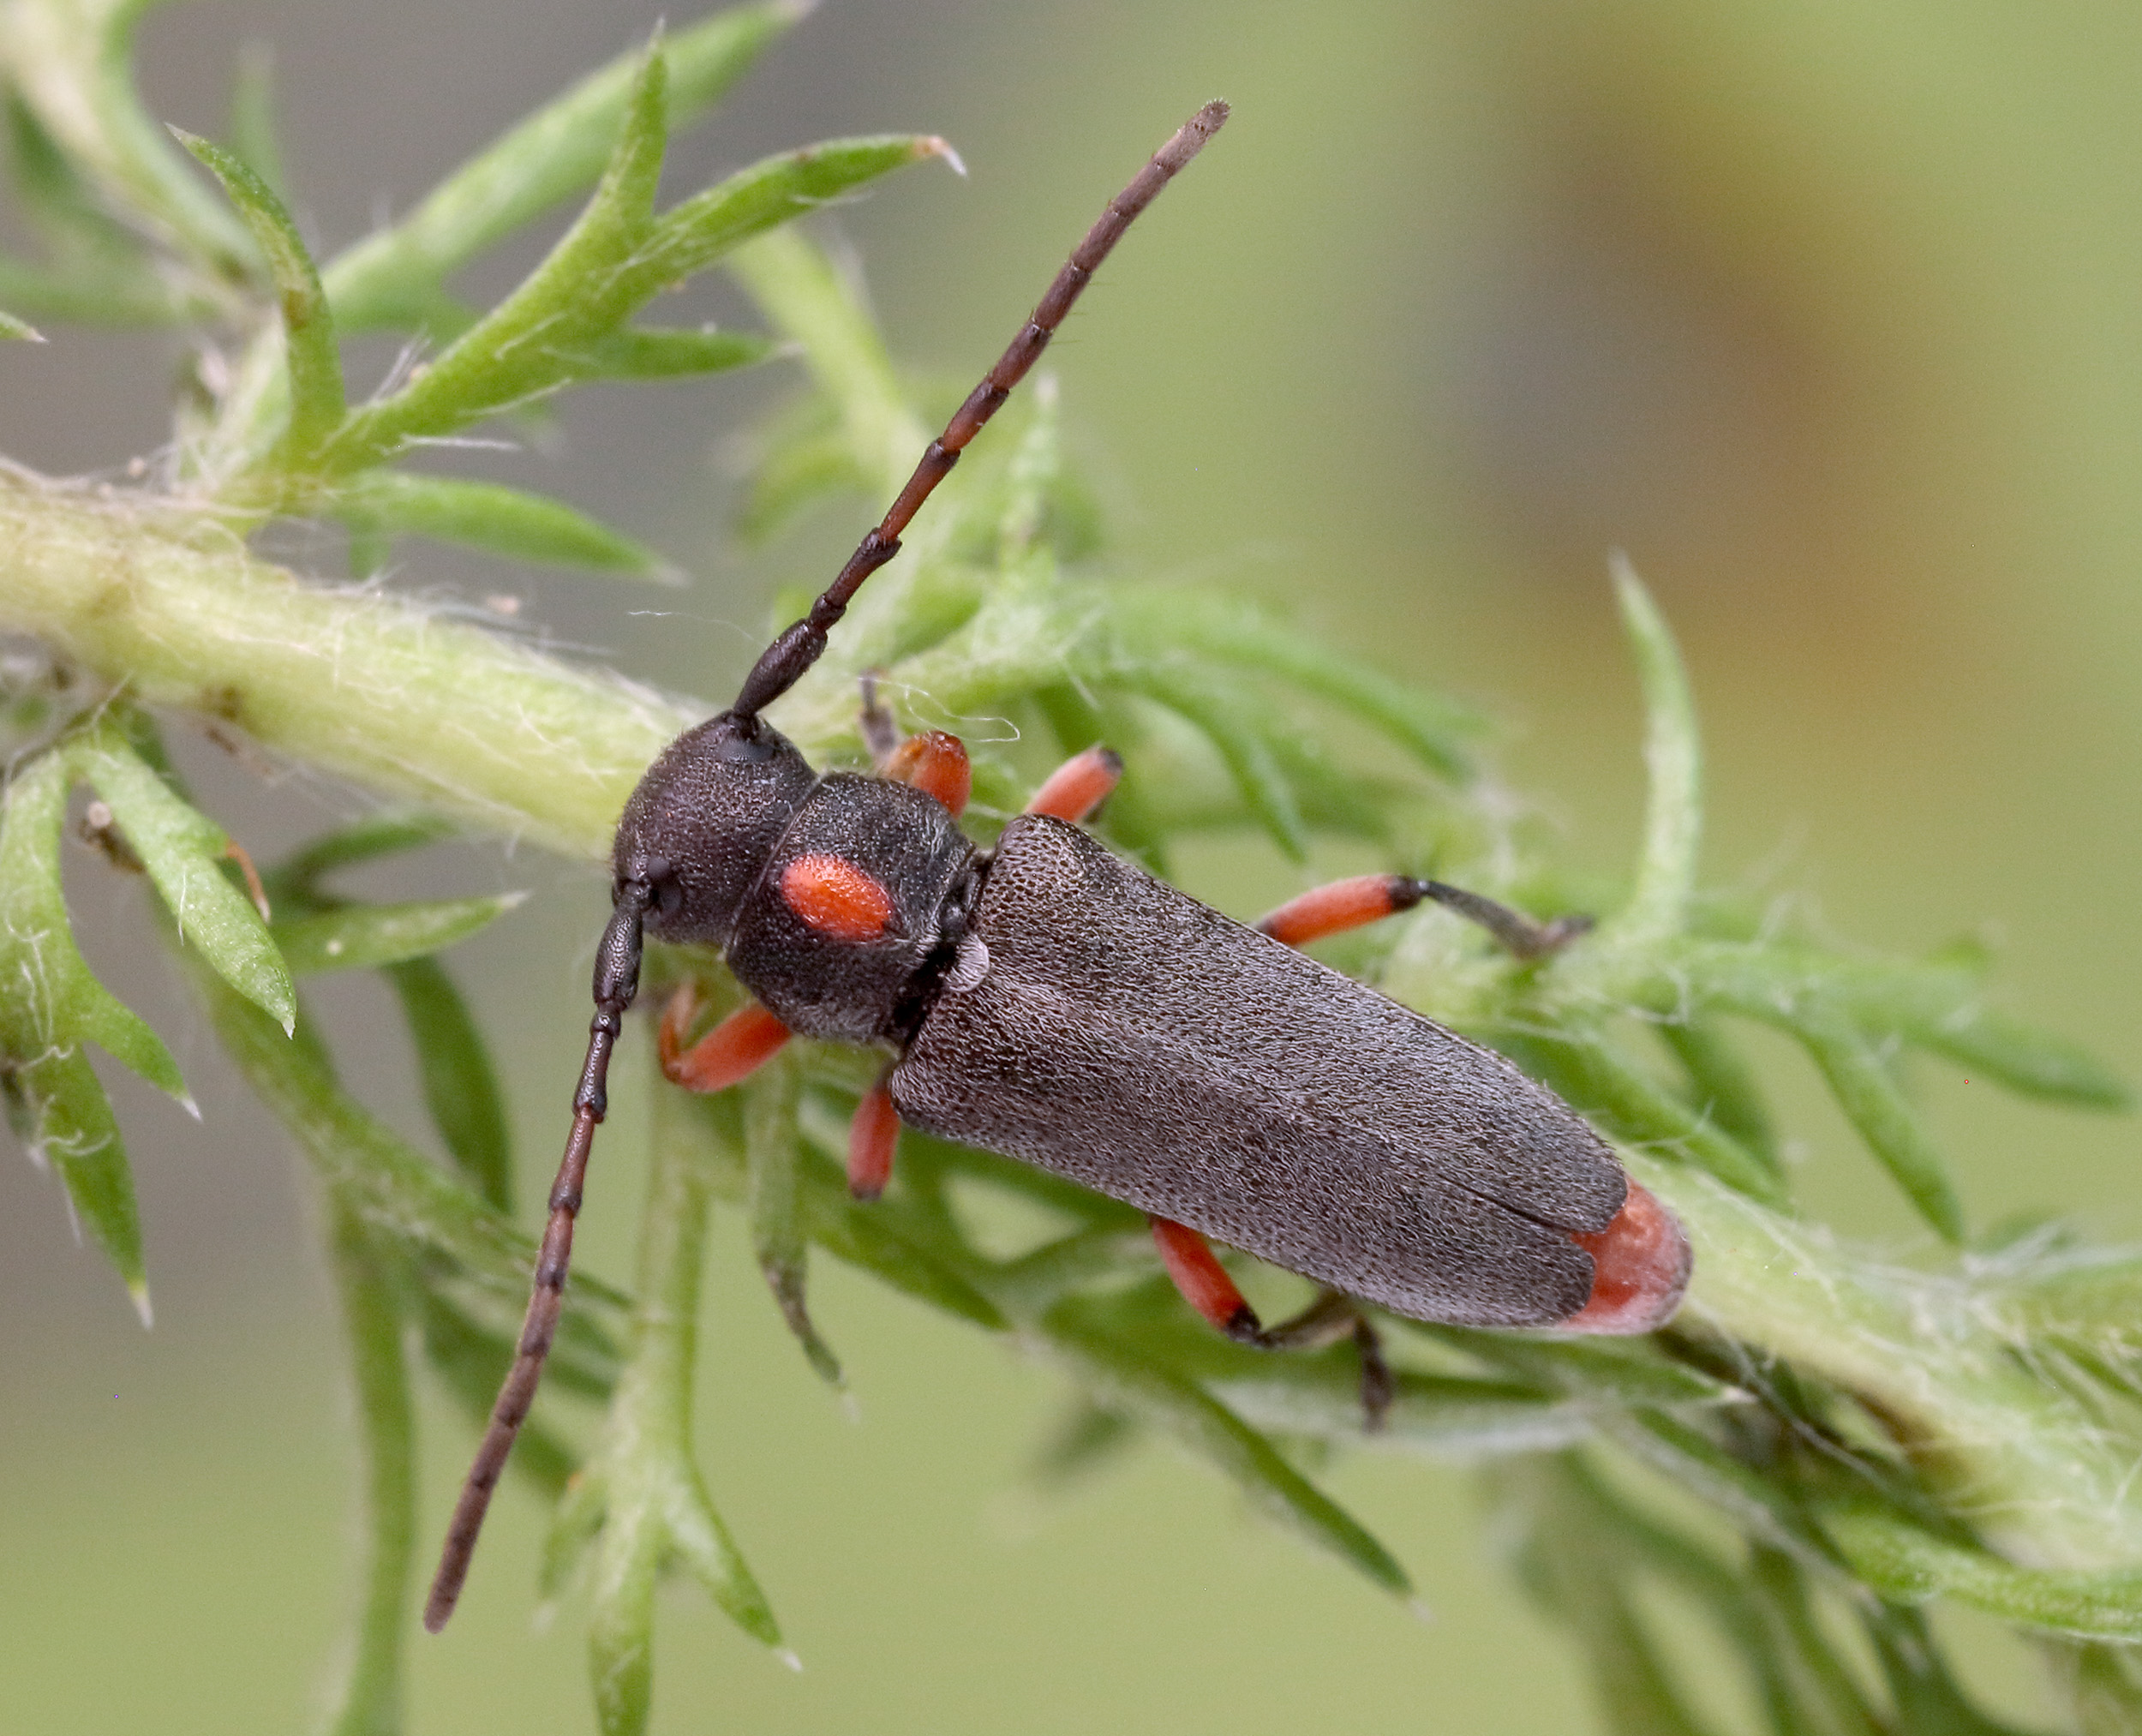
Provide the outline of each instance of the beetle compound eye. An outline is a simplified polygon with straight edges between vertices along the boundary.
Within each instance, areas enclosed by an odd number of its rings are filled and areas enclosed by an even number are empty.
[[[783,901],[799,919],[827,938],[847,942],[861,942],[880,937],[891,927],[894,913],[891,897],[883,886],[856,865],[835,855],[811,854],[797,858],[781,872],[781,890]]]

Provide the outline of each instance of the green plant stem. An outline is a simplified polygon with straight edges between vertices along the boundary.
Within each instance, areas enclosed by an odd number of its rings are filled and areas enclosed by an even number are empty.
[[[769,1610],[706,1494],[692,1458],[691,1421],[697,1316],[711,1182],[697,1145],[677,1120],[701,1105],[669,1103],[659,1111],[640,1238],[638,1284],[631,1350],[614,1390],[601,1449],[584,1475],[583,1495],[602,1506],[593,1579],[589,1644],[594,1694],[603,1736],[637,1736],[646,1728],[651,1706],[655,1594],[661,1571],[673,1558],[690,1569],[719,1604],[754,1637],[777,1648],[781,1638]]]
[[[613,1397],[605,1453],[610,1508],[597,1553],[589,1643],[595,1696],[604,1736],[644,1729],[651,1696],[654,1594],[667,1539],[663,1517],[667,1467],[689,1461],[693,1352],[709,1190],[696,1167],[673,1141],[656,1141],[642,1224],[639,1278],[631,1354]]]
[[[401,1727],[403,1638],[409,1627],[409,1595],[416,1534],[414,1419],[404,1345],[404,1324],[389,1266],[356,1213],[337,1202],[330,1207],[329,1248],[350,1351],[363,1439],[366,1495],[364,1589],[346,1675],[326,1728],[335,1736],[396,1736]]]
[[[2035,1378],[2014,1352],[2020,1338],[1965,1276],[1930,1276],[1856,1258],[1822,1230],[1768,1210],[1700,1171],[1624,1152],[1632,1173],[1680,1215],[1698,1252],[1690,1302],[1696,1314],[1723,1332],[1856,1392],[1883,1416],[1960,1512],[2031,1565],[2071,1568],[2125,1567],[2142,1551],[2142,1513],[2129,1495],[2132,1457],[2066,1393]]]
[[[29,632],[139,700],[203,714],[242,728],[266,746],[509,836],[524,837],[580,859],[605,859],[617,815],[643,768],[669,739],[703,716],[611,676],[586,671],[380,591],[312,585],[252,554],[214,522],[61,489],[15,470],[0,470],[0,629]]]

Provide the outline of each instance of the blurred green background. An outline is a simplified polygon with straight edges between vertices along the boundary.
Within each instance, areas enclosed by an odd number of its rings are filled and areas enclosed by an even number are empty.
[[[961,386],[985,366],[1101,201],[1199,101],[1226,95],[1235,122],[1110,265],[1049,356],[1128,572],[1242,586],[1388,669],[1480,699],[1508,724],[1507,781],[1559,826],[1570,859],[1609,871],[1627,858],[1641,804],[1636,696],[1604,581],[1606,549],[1626,548],[1684,637],[1708,732],[1713,882],[1810,903],[1835,933],[1908,953],[1973,931],[1998,940],[2004,1002],[2142,1074],[2142,994],[2131,910],[2142,797],[2142,13],[2113,3],[835,3],[808,19],[671,162],[673,194],[761,153],[834,133],[918,128],[949,136],[972,174],[911,173],[829,219],[859,254],[900,359]],[[1583,1682],[1499,1572],[1465,1474],[1361,1458],[1331,1483],[1415,1571],[1427,1625],[1253,1523],[1212,1480],[1159,1452],[1067,1500],[1026,1494],[1023,1470],[1060,1397],[1050,1376],[821,1263],[818,1310],[860,1401],[853,1425],[803,1369],[728,1225],[711,1288],[702,1435],[708,1479],[807,1667],[792,1677],[682,1588],[665,1608],[658,1729],[1523,1732],[1586,1727]],[[23,1164],[0,1164],[0,1728],[64,1732],[294,1730],[308,1719],[351,1587],[351,1442],[333,1310],[311,1262],[306,1182],[165,979],[127,889],[78,858],[69,887],[99,966],[158,1016],[204,1101],[204,1125],[115,1079],[140,1174],[159,1323],[145,1336],[97,1255],[71,1245],[58,1192]],[[217,133],[239,42],[274,45],[292,177],[315,242],[333,251],[576,74],[644,34],[661,8],[635,0],[173,6],[147,26],[144,78],[157,114]],[[524,621],[670,688],[721,695],[754,649],[771,584],[817,578],[864,515],[750,563],[721,530],[737,435],[788,384],[773,374],[701,386],[596,393],[568,407],[553,446],[476,462],[590,506],[661,546],[698,575],[682,596],[528,575],[413,545],[393,583],[445,599],[521,596]],[[579,1048],[601,875],[474,848],[408,872],[542,893],[456,957],[512,1076],[528,1195],[547,1173]],[[452,1632],[415,1643],[415,1730],[590,1728],[573,1609],[542,1634],[526,1618],[540,1514],[510,1493]],[[112,470],[163,440],[177,354],[165,339],[64,333],[0,352],[0,452],[51,472]],[[2142,1230],[2132,1126],[2021,1109],[1953,1075],[1927,1077],[1977,1223],[2049,1206],[2109,1237]],[[1817,1206],[1852,1235],[1911,1254],[1924,1242],[1786,1052],[1767,1048]],[[304,774],[248,768],[192,742],[186,763],[235,832],[268,853],[356,804]],[[412,1093],[384,999],[350,984],[328,1006],[348,1072],[413,1129]],[[606,1144],[587,1221],[589,1265],[625,1275],[637,1202],[629,1128]],[[1299,882],[1251,850],[1197,859],[1197,890],[1245,913]],[[427,1413],[431,1511],[440,1515],[470,1442],[456,1421]],[[2027,1710],[2028,1661],[1986,1646],[1988,1691]],[[327,539],[284,551],[332,573],[340,553]],[[392,352],[353,350],[353,385]],[[477,274],[495,293],[526,253]]]

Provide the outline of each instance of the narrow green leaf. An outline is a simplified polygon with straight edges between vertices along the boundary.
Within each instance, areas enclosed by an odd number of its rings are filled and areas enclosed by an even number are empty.
[[[26,322],[0,309],[0,340],[15,340],[42,343],[46,341],[42,333]]]
[[[665,142],[665,59],[658,46],[643,57],[604,175],[581,215],[523,283],[396,394],[354,412],[324,455],[323,469],[342,475],[394,458],[412,444],[529,403],[559,387],[571,375],[560,358],[616,328],[667,283],[656,282],[638,291],[632,269],[652,245],[652,209]]]
[[[69,276],[143,270],[140,240],[116,221],[93,187],[79,174],[76,164],[17,93],[9,90],[5,99],[9,165],[21,211],[49,253]]]
[[[1123,631],[1146,652],[1194,650],[1212,659],[1275,677],[1348,711],[1395,742],[1433,775],[1457,784],[1469,781],[1475,774],[1472,745],[1487,727],[1480,714],[1382,675],[1354,658],[1322,647],[1308,636],[1239,602],[1200,592],[1116,587],[1110,608]]]
[[[1942,1158],[1879,1056],[1855,1030],[1835,1021],[1810,1019],[1795,1032],[1823,1075],[1840,1105],[1874,1153],[1936,1233],[1953,1244],[1961,1242],[1965,1234],[1963,1212]]]
[[[670,582],[679,580],[678,571],[652,550],[560,501],[497,483],[376,470],[336,486],[321,498],[320,507],[373,534],[420,535],[514,560]]]
[[[1409,1323],[1418,1332],[1519,1378],[1540,1390],[1625,1408],[1683,1410],[1748,1402],[1747,1392],[1660,1353],[1648,1338],[1623,1339],[1553,1335],[1524,1335]]]
[[[432,1261],[429,1272],[419,1268],[420,1308],[428,1356],[453,1382],[466,1381],[471,1417],[480,1424],[494,1401],[514,1356],[521,1323],[517,1317],[509,1328],[478,1318],[439,1285],[452,1284],[453,1275],[441,1262]],[[607,1399],[613,1392],[622,1361],[617,1346],[593,1319],[583,1313],[568,1317],[577,1320],[580,1330],[559,1335],[545,1365],[544,1391],[597,1400]],[[494,1298],[476,1297],[481,1312],[505,1318]]]
[[[1410,1595],[1411,1583],[1401,1565],[1370,1533],[1291,1468],[1264,1438],[1218,1401],[1189,1381],[1151,1362],[1082,1320],[1073,1308],[1059,1308],[1031,1330],[1041,1347],[1066,1366],[1091,1398],[1102,1408],[1166,1434],[1209,1461],[1237,1484],[1256,1508],[1355,1568],[1383,1589],[1400,1596]]]
[[[889,172],[920,160],[951,155],[947,141],[933,136],[883,135],[832,141],[764,160],[679,203],[657,221],[645,254],[634,258],[623,277],[641,300],[703,269],[751,238],[817,209]]]
[[[382,1736],[398,1726],[402,1697],[403,1650],[416,1543],[415,1428],[395,1260],[374,1242],[367,1225],[339,1203],[331,1210],[330,1252],[343,1310],[364,1454],[365,1512],[364,1589],[326,1727],[333,1736]]]
[[[784,1055],[764,1065],[744,1086],[744,1130],[748,1181],[747,1202],[754,1254],[785,1320],[814,1371],[836,1391],[845,1385],[839,1362],[812,1322],[806,1304],[806,1241],[801,1203],[801,1137],[797,1119],[803,1078],[794,1057]]]
[[[284,470],[308,466],[343,419],[346,404],[333,320],[314,265],[287,210],[260,175],[234,153],[198,136],[172,127],[173,136],[217,177],[245,220],[269,266],[279,300],[285,336],[290,392],[289,422],[275,464]]]
[[[1522,1580],[1536,1600],[1571,1630],[1588,1653],[1606,1727],[1615,1736],[1705,1736],[1704,1726],[1688,1710],[1631,1597],[1625,1550],[1600,1524],[1596,1500],[1574,1496],[1567,1455],[1557,1459],[1520,1461],[1497,1476],[1497,1484],[1513,1496],[1509,1504],[1524,1529],[1517,1562]]]
[[[619,56],[513,126],[427,195],[406,217],[352,247],[327,266],[325,278],[342,327],[355,332],[419,317],[442,280],[475,257],[597,178],[612,153],[645,63],[645,50],[631,50]],[[667,126],[673,134],[706,111],[803,10],[793,0],[775,0],[721,12],[662,39],[661,51],[667,66]]]
[[[1044,1488],[1060,1488],[1086,1479],[1119,1460],[1140,1439],[1137,1428],[1122,1417],[1081,1398],[1074,1403],[1035,1454],[1031,1473],[1036,1483]]]
[[[735,248],[726,266],[775,330],[800,346],[807,371],[821,393],[774,443],[773,475],[762,486],[768,498],[755,501],[747,516],[755,531],[763,536],[806,494],[803,482],[845,485],[851,477],[870,494],[889,499],[904,482],[929,436],[907,400],[875,323],[851,275],[843,273],[822,248],[799,232],[775,230]],[[829,446],[819,444],[824,404],[831,406],[837,438]],[[790,504],[775,512],[774,500]]]
[[[1803,1563],[1782,1551],[1759,1547],[1752,1550],[1747,1577],[1756,1594],[1750,1601],[1762,1637],[1750,1632],[1742,1642],[1744,1649],[1758,1653],[1757,1673],[1768,1691],[1770,1714],[1789,1736],[1889,1736],[1883,1721],[1875,1715],[1834,1638],[1820,1624],[1808,1593],[1808,1573]],[[1938,1726],[1925,1726],[1924,1736],[1951,1736]],[[1918,1736],[1920,1725],[1908,1726]]]
[[[46,268],[0,253],[0,302],[40,319],[113,327],[165,327],[210,313],[207,304],[184,296],[182,286],[143,272],[109,267]]]
[[[145,1080],[192,1110],[194,1105],[175,1060],[156,1033],[98,981],[75,945],[63,898],[60,851],[70,775],[64,751],[45,754],[20,770],[0,796],[0,1053],[20,1063],[33,1062],[49,1051],[72,1051],[83,1039],[94,1042]]]
[[[1917,1609],[1879,1607],[1861,1610],[1862,1619],[1897,1709],[1893,1727],[1922,1736],[2034,1736],[2017,1727],[1988,1717],[1974,1706],[1945,1665],[1935,1635]]]
[[[574,1571],[601,1530],[607,1513],[608,1491],[599,1470],[584,1472],[564,1483],[551,1517],[538,1562],[538,1595],[547,1605],[562,1595]]]
[[[2087,1643],[2073,1646],[2067,1661],[2072,1669],[2071,1692],[2079,1736],[2129,1736],[2142,1725],[2142,1674],[2133,1647]]]
[[[1975,1006],[1937,1022],[1913,1026],[1909,1034],[1924,1047],[2018,1093],[2084,1108],[2122,1111],[2133,1108],[2133,1094],[2126,1081],[2079,1045]]]
[[[882,1207],[861,1207],[847,1197],[845,1185],[830,1165],[815,1162],[805,1164],[803,1206],[812,1238],[835,1257],[873,1274],[893,1288],[939,1310],[990,1330],[1003,1331],[1008,1324],[998,1308],[968,1281],[915,1240],[900,1234],[891,1221],[893,1214]]]
[[[762,546],[821,500],[866,488],[869,478],[856,463],[846,432],[830,427],[771,443],[752,468],[733,519],[736,533],[750,547]]]
[[[287,202],[287,186],[275,108],[273,49],[267,42],[253,39],[240,45],[229,121],[230,150],[281,200]]]
[[[508,894],[493,896],[388,905],[352,904],[318,914],[275,921],[268,929],[293,977],[356,968],[374,968],[426,956],[464,941],[521,902],[524,894]]]
[[[1948,961],[1873,961],[1838,957],[1800,943],[1689,941],[1672,947],[1653,990],[1660,1012],[1672,1013],[1687,999],[1765,1021],[1791,1033],[1810,1005],[1868,1033],[1898,1035],[2023,1093],[2093,1108],[2121,1109],[2130,1102],[2127,1086],[2103,1064],[2073,1045],[1985,1009],[1983,970]]]
[[[1683,662],[1672,633],[1626,558],[1617,552],[1612,558],[1612,575],[1624,623],[1636,659],[1647,715],[1645,757],[1649,780],[1646,825],[1633,890],[1626,905],[1602,925],[1602,939],[1636,948],[1681,932],[1694,889],[1702,819],[1701,750],[1693,702]]]
[[[334,871],[437,842],[456,835],[452,822],[423,811],[386,810],[365,817],[313,840],[263,875],[271,899],[278,901],[289,896],[309,902],[314,897],[317,882]]]
[[[723,331],[710,326],[697,329],[633,327],[611,333],[571,356],[569,365],[573,375],[584,380],[660,380],[688,377],[753,366],[782,352],[782,345],[760,334]]]
[[[707,1494],[695,1468],[689,1470],[689,1483],[673,1491],[665,1512],[671,1543],[681,1560],[721,1609],[757,1641],[778,1651],[783,1640],[769,1602]]]
[[[494,1067],[478,1027],[451,977],[435,958],[416,958],[388,967],[385,974],[398,997],[410,1033],[428,1111],[457,1170],[488,1203],[503,1213],[512,1211],[512,1170],[509,1128]]]
[[[1326,1357],[1289,1358],[1283,1368],[1268,1358],[1261,1368],[1210,1380],[1207,1389],[1251,1427],[1281,1436],[1326,1440],[1336,1446],[1411,1452],[1438,1459],[1462,1461],[1562,1449],[1589,1438],[1595,1428],[1589,1405],[1511,1383],[1396,1371],[1392,1400],[1373,1435],[1364,1434],[1358,1359],[1345,1352]]]
[[[345,1093],[309,1045],[284,1040],[266,1017],[200,965],[189,949],[180,954],[222,1044],[254,1092],[284,1125],[328,1187],[378,1233],[416,1254],[440,1254],[456,1262],[494,1296],[518,1304],[526,1300],[536,1246],[461,1183],[428,1161]],[[568,1308],[593,1301],[615,1307],[624,1300],[614,1289],[576,1269]]]
[[[22,5],[11,9],[12,58],[20,69],[34,64],[35,76],[19,79],[21,97],[80,177],[95,188],[99,201],[165,244],[187,267],[214,284],[241,280],[254,262],[246,229],[199,182],[171,147],[171,138],[142,107],[135,77],[135,32],[153,0],[111,0],[111,3]]]
[[[1183,668],[1149,667],[1128,673],[1124,685],[1189,721],[1206,737],[1230,771],[1250,817],[1266,831],[1283,854],[1296,862],[1307,860],[1307,841],[1297,803],[1264,735],[1268,717],[1249,695],[1221,685]]]
[[[1654,1466],[1678,1488],[1720,1508],[1753,1535],[1801,1559],[1826,1566],[1833,1557],[1821,1539],[1810,1532],[1791,1493],[1723,1451],[1704,1435],[1677,1419],[1655,1411],[1630,1414],[1609,1411],[1601,1414],[1601,1429],[1631,1452]]]
[[[2142,1571],[2065,1571],[2019,1568],[1988,1553],[1943,1541],[1888,1512],[1865,1505],[1835,1508],[1823,1516],[1823,1525],[1856,1573],[1885,1598],[1912,1605],[1942,1595],[2018,1625],[2084,1638],[2130,1643],[2142,1641]]]
[[[1694,1018],[1664,1021],[1654,1027],[1662,1043],[1672,1051],[1687,1075],[1691,1105],[1697,1114],[1736,1142],[1741,1149],[1783,1179],[1773,1130],[1756,1076],[1732,1042],[1714,1021]]]
[[[224,877],[221,867],[230,841],[221,828],[175,794],[114,729],[104,728],[71,749],[78,769],[111,807],[129,843],[145,866],[183,937],[230,984],[277,1020],[287,1033],[295,1028],[296,1001],[290,975],[272,938],[249,900]]]
[[[1786,1203],[1785,1184],[1781,1174],[1750,1154],[1716,1125],[1703,1118],[1595,1033],[1498,1029],[1491,1033],[1496,1045],[1532,1070],[1617,1140],[1625,1144],[1647,1146],[1696,1164],[1737,1190],[1773,1206]]]
[[[105,1093],[83,1052],[75,1050],[49,1052],[24,1064],[0,1068],[0,1079],[25,1125],[25,1143],[32,1156],[57,1171],[67,1194],[77,1222],[107,1254],[128,1290],[145,1326],[153,1319],[136,1202],[126,1151]]]

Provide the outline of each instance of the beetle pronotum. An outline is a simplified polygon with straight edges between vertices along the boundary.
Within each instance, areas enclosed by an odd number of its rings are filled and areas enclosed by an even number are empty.
[[[1191,1306],[1232,1338],[1275,1349],[1356,1337],[1372,1420],[1388,1380],[1359,1301],[1424,1320],[1608,1332],[1648,1332],[1677,1306],[1691,1263],[1682,1229],[1565,1103],[1501,1059],[1292,949],[1433,898],[1482,923],[1520,953],[1551,949],[1580,925],[1541,925],[1475,895],[1401,876],[1367,876],[1309,892],[1247,929],[1116,857],[1079,829],[1122,773],[1111,751],[1089,748],[1050,778],[990,852],[977,851],[956,824],[969,787],[965,747],[935,731],[900,744],[870,705],[880,775],[816,772],[761,715],[813,665],[859,586],[898,552],[900,532],[1033,362],[1124,230],[1226,121],[1225,104],[1203,107],[1105,208],[1001,358],[928,448],[906,486],[809,613],[763,652],[730,708],[676,740],[653,763],[625,805],[613,842],[613,913],[596,952],[591,1035],[518,1351],[457,1506],[424,1617],[435,1632],[452,1613],[492,1493],[534,1396],[557,1323],[593,1132],[605,1114],[607,1063],[637,991],[643,936],[716,948],[756,1000],[687,1049],[677,1009],[661,1025],[663,1071],[687,1089],[717,1091],[744,1078],[795,1033],[890,1048],[895,1057],[856,1110],[848,1153],[851,1189],[867,1199],[885,1187],[902,1123],[1054,1170],[1147,1212],[1164,1266]],[[1264,1327],[1204,1240],[1209,1236],[1319,1281],[1326,1295],[1296,1320]]]

